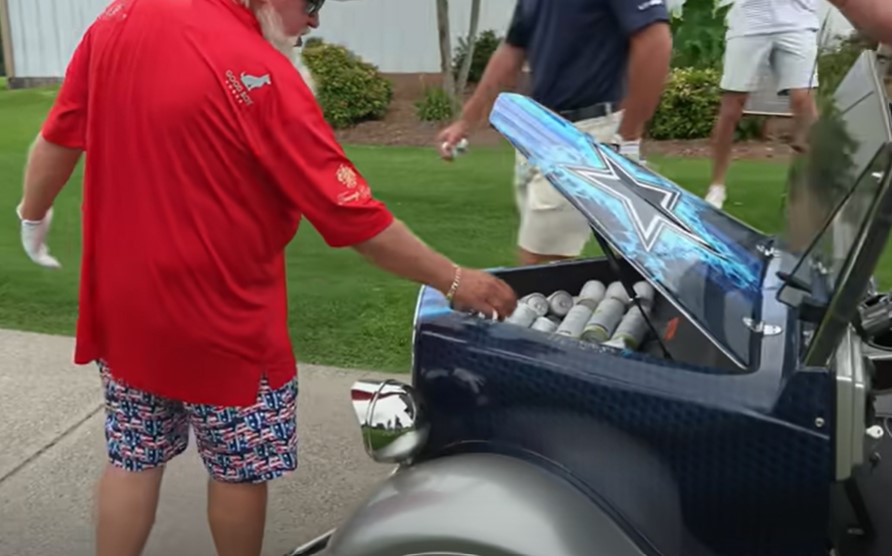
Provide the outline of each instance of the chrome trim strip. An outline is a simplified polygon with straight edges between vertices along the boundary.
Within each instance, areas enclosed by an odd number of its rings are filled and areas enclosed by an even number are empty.
[[[851,326],[848,331],[851,347],[851,353],[853,369],[853,391],[852,438],[852,464],[853,468],[863,465],[865,458],[865,437],[868,426],[867,417],[868,378],[865,372],[864,358],[861,339],[855,332]]]
[[[336,530],[337,529],[331,529],[331,530],[308,542],[296,548],[292,551],[286,554],[285,556],[310,556],[319,554],[319,552],[327,547],[331,538]]]
[[[861,340],[850,325],[846,331],[834,356],[836,384],[836,417],[835,435],[836,464],[835,477],[840,481],[849,478],[853,470],[864,463],[867,401],[869,391],[868,380],[865,370]]]
[[[834,357],[834,362],[836,382],[835,435],[835,449],[836,453],[835,464],[835,476],[838,481],[844,480],[850,476],[852,468],[852,446],[851,438],[853,407],[854,403],[853,370],[851,364],[851,342],[848,333],[843,338],[838,347]]]

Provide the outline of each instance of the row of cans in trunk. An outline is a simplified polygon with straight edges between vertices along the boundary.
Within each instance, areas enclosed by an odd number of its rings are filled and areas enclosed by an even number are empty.
[[[649,314],[654,302],[654,288],[645,281],[636,282],[633,287],[638,303],[634,303],[622,283],[617,280],[606,287],[601,281],[591,280],[586,283],[576,297],[563,290],[556,291],[547,296],[541,293],[533,293],[521,298],[513,314],[505,322],[547,333],[553,333],[590,342],[635,349],[642,343],[648,331],[647,322],[642,310]]]

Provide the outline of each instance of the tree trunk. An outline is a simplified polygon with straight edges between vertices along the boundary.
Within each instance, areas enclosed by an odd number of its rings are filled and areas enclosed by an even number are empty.
[[[467,40],[468,48],[460,70],[456,87],[456,94],[457,98],[461,99],[466,89],[475,49],[476,38],[479,22],[481,4],[481,0],[472,0],[469,30]]]
[[[436,0],[437,12],[437,17],[441,64],[442,79],[443,79],[442,87],[454,104],[455,102],[455,81],[451,66],[452,53],[450,23],[449,18],[449,4],[448,0]]]

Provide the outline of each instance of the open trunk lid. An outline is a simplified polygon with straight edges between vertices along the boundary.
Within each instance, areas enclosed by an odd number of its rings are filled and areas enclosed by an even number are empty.
[[[756,363],[760,316],[763,295],[778,295],[781,300],[801,307],[803,298],[809,301],[814,323],[807,364],[824,364],[855,315],[889,235],[892,210],[890,179],[892,128],[888,98],[878,75],[875,52],[865,52],[853,67],[813,130],[808,155],[792,164],[786,208],[786,227],[780,237],[769,236],[720,211],[661,175],[622,156],[528,97],[506,92],[499,96],[490,115],[491,124],[586,217],[595,234],[627,261],[669,301],[737,364],[746,369]],[[762,287],[772,253],[779,253],[792,264],[780,264],[785,285],[778,291]]]
[[[741,367],[749,367],[752,360],[752,325],[757,321],[762,292],[761,285],[767,262],[765,252],[770,240],[767,236],[724,213],[660,175],[625,158],[530,98],[515,93],[504,93],[499,96],[491,113],[490,121],[588,220],[594,232],[638,270],[659,292]]]

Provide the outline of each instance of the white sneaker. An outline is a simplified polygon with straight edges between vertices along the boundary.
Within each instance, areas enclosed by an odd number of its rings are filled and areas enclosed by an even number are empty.
[[[705,197],[706,202],[707,202],[716,208],[721,209],[726,198],[726,193],[724,185],[711,185],[709,188]]]

